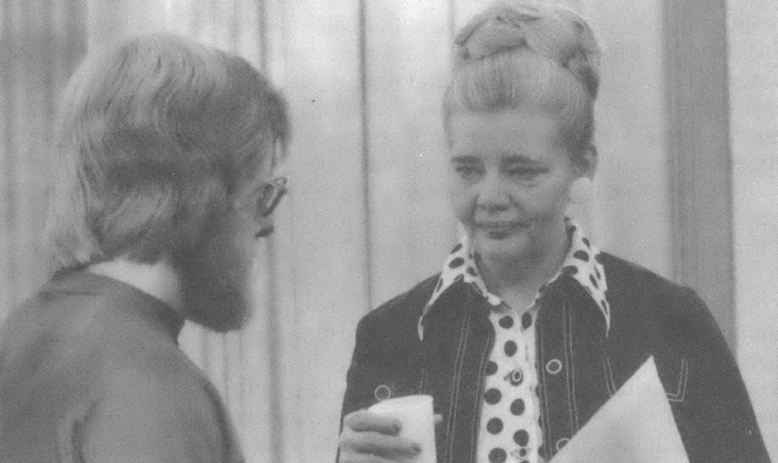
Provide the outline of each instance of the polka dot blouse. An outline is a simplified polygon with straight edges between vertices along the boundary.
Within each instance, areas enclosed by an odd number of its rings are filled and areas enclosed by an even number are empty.
[[[497,296],[489,292],[478,272],[470,244],[466,236],[457,244],[448,258],[435,290],[425,309],[425,313],[444,291],[456,283],[470,284],[491,305],[490,320],[494,329],[494,345],[484,371],[483,397],[477,455],[478,463],[535,463],[544,461],[541,455],[542,438],[536,357],[536,319],[545,288],[562,275],[569,275],[582,286],[597,304],[609,328],[610,314],[607,299],[607,284],[602,266],[598,260],[598,251],[583,234],[575,221],[567,218],[566,225],[571,244],[567,257],[557,274],[542,287],[529,307],[510,307]],[[422,335],[423,315],[420,321],[419,334]]]

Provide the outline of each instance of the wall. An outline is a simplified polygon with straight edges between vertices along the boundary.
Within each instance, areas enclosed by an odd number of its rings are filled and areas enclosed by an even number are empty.
[[[776,315],[778,311],[778,289],[774,277],[778,271],[778,195],[776,187],[778,180],[778,54],[778,28],[778,4],[770,0],[739,2],[729,0],[728,5],[728,44],[731,110],[730,111],[733,172],[735,259],[735,293],[738,345],[738,360],[751,395],[769,451],[774,459],[778,458],[778,358],[776,354]]]
[[[85,2],[75,0],[65,3],[54,0],[9,0],[0,2],[0,151],[0,322],[11,307],[30,294],[47,278],[48,258],[41,250],[41,233],[44,223],[48,149],[55,97],[86,50]]]

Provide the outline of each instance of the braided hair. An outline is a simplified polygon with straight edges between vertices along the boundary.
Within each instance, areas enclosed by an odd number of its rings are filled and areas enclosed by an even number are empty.
[[[455,61],[451,79],[445,93],[443,108],[447,131],[449,118],[456,113],[471,112],[493,112],[523,108],[531,108],[549,112],[560,122],[561,132],[576,163],[583,163],[582,152],[593,149],[593,136],[594,128],[593,105],[598,92],[600,51],[592,31],[586,21],[575,12],[564,7],[500,2],[471,19],[455,37]]]

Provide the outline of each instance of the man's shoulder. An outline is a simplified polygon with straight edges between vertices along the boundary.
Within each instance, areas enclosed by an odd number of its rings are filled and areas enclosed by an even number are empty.
[[[129,372],[136,372],[141,377],[169,382],[180,376],[189,379],[198,378],[199,370],[178,347],[173,337],[136,312],[117,306],[115,298],[100,292],[57,288],[52,291],[52,285],[45,285],[40,291],[16,308],[4,323],[0,343],[4,373],[7,380],[9,372],[31,381],[37,378],[50,378],[63,387],[80,387],[86,389],[99,389],[108,377],[125,375]]]
[[[240,454],[237,437],[225,406],[214,385],[194,366],[178,355],[165,355],[166,351],[150,352],[147,358],[136,357],[112,368],[104,369],[93,385],[94,391],[87,422],[91,426],[83,431],[92,440],[97,442],[98,450],[110,452],[116,439],[129,439],[130,447],[118,447],[121,452],[129,448],[135,453],[154,456],[154,461],[171,458],[183,454],[201,454],[204,461],[222,461],[223,456],[229,454],[238,458]]]
[[[21,428],[49,433],[69,425],[56,417],[66,416],[70,420],[93,423],[95,427],[88,430],[90,438],[98,442],[112,442],[117,438],[132,438],[143,443],[143,450],[150,452],[192,444],[199,448],[206,444],[213,448],[230,448],[234,446],[224,428],[231,425],[217,390],[203,373],[176,345],[174,341],[157,335],[139,320],[102,308],[102,296],[91,294],[54,294],[43,291],[20,306],[9,319],[3,329],[14,332],[12,336],[2,339],[2,365],[0,369],[0,391],[14,404],[0,407],[0,420],[9,420]],[[192,436],[184,442],[179,439],[162,442],[157,436]],[[78,299],[85,304],[71,304],[60,297]]]

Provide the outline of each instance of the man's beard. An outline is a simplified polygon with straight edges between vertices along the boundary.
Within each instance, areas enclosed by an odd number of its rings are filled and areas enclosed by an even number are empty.
[[[241,255],[232,248],[223,244],[222,240],[212,239],[201,243],[185,252],[175,253],[174,264],[181,278],[181,289],[184,306],[184,314],[186,318],[214,331],[224,332],[241,328],[249,318],[252,304],[250,286],[251,267],[252,261],[245,255]]]

